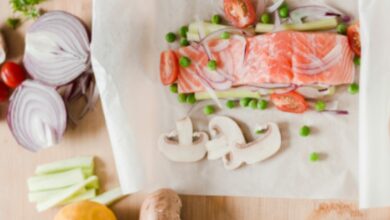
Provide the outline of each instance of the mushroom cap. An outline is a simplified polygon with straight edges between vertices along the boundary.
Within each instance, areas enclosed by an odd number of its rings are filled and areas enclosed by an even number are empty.
[[[55,220],[116,220],[116,218],[112,211],[104,205],[95,202],[87,201],[82,201],[82,202],[71,204],[64,207],[58,212],[54,219]]]
[[[140,220],[180,220],[180,212],[182,205],[181,201],[177,193],[170,189],[161,189],[153,193],[148,196],[143,203],[141,209]]]

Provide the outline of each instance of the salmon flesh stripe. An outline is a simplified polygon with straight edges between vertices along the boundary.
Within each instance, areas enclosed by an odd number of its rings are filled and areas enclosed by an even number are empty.
[[[226,40],[217,38],[209,40],[201,45],[183,47],[175,51],[178,57],[186,56],[192,60],[191,65],[185,68],[181,67],[178,78],[179,93],[189,93],[206,91],[208,86],[217,91],[239,86],[260,86],[266,84],[292,84],[300,86],[321,85],[337,86],[354,82],[355,69],[353,61],[353,53],[349,46],[347,37],[333,33],[282,32],[268,34],[246,37],[235,35]],[[216,60],[218,64],[217,71],[212,71],[207,68],[207,64],[210,59]]]

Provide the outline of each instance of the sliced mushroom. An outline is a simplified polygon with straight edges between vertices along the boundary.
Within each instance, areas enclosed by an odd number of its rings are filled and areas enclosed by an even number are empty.
[[[279,151],[281,144],[281,136],[278,125],[274,123],[270,123],[266,126],[268,127],[266,133],[261,137],[257,139],[252,142],[245,144],[235,144],[228,155],[225,155],[223,159],[225,167],[230,170],[238,168],[244,163],[249,165],[263,161],[269,158]]]
[[[140,220],[180,220],[180,213],[182,205],[181,201],[178,195],[173,190],[167,189],[161,189],[149,195],[142,204],[140,216]]]
[[[0,64],[4,63],[4,62],[6,59],[6,53],[7,49],[4,37],[2,32],[0,32]]]
[[[174,131],[169,134],[162,134],[158,141],[158,146],[160,151],[170,160],[176,162],[195,162],[200,160],[204,158],[207,152],[205,146],[206,142],[209,140],[208,135],[204,132],[197,132],[193,133],[193,128],[191,120],[189,117],[183,119],[176,122],[176,131]]]
[[[206,147],[208,154],[208,160],[215,160],[221,158],[230,152],[231,149],[234,144],[242,144],[246,143],[245,139],[240,128],[235,121],[228,117],[224,116],[215,116],[209,123],[209,131],[213,139],[206,143]]]

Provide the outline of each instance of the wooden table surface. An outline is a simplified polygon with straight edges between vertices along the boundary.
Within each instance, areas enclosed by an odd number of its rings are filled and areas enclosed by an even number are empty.
[[[46,220],[53,219],[57,209],[50,210],[42,213],[37,213],[35,206],[27,201],[27,194],[26,179],[33,174],[35,166],[43,163],[80,155],[97,155],[97,172],[102,181],[103,189],[108,189],[118,185],[111,149],[101,107],[99,103],[94,112],[88,114],[76,128],[68,128],[65,138],[59,146],[37,153],[30,153],[17,145],[8,129],[6,122],[6,105],[0,105],[0,146],[3,151],[0,155],[0,220]],[[390,219],[390,209],[378,209],[366,211],[359,211],[355,203],[338,201],[316,201],[308,200],[248,198],[212,197],[196,196],[182,196],[183,204],[182,219],[187,220],[274,220],[328,219],[371,219],[375,220]],[[9,59],[20,61],[24,46],[24,31],[31,23],[27,23],[17,30],[11,30],[5,26],[3,21],[12,14],[8,4],[8,0],[1,0],[0,5],[0,24],[9,47]],[[82,18],[89,27],[91,27],[91,12],[92,0],[51,0],[41,6],[46,10],[66,10]],[[136,194],[128,197],[115,204],[112,208],[120,220],[138,220],[139,211],[144,195]]]

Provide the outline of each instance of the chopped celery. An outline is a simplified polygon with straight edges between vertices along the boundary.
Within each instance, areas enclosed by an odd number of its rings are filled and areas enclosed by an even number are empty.
[[[200,22],[195,22],[190,24],[189,27],[189,32],[192,33],[196,33],[196,34],[204,32],[205,36],[206,35],[216,31],[226,28],[230,27],[228,26],[217,24],[207,23],[209,22],[198,21]]]
[[[260,98],[260,94],[257,92],[253,92],[248,90],[238,89],[230,89],[232,90],[220,91],[215,91],[216,96],[221,99],[228,99],[241,98],[245,98],[245,97],[258,99]],[[197,92],[199,93],[195,93],[196,100],[202,100],[211,99],[211,97],[209,93],[207,92]]]
[[[48,174],[54,173],[61,172],[77,168],[81,168],[91,170],[93,170],[94,164],[93,157],[91,156],[85,156],[83,157],[78,157],[59,161],[47,164],[45,164],[41,165],[36,168],[35,172],[37,175]]]
[[[92,167],[90,168],[82,168],[82,171],[84,175],[86,178],[91,176],[94,175],[94,168]]]
[[[78,168],[79,169],[75,169],[60,173],[50,174],[39,176],[30,177],[28,180],[28,189],[33,192],[36,191],[42,191],[46,190],[57,189],[73,185],[82,182],[85,178],[84,173],[83,175],[82,169]]]
[[[97,181],[97,177],[96,176],[92,176],[87,179],[77,184],[70,187],[66,190],[65,189],[62,193],[55,196],[46,201],[38,203],[37,206],[37,210],[40,212],[46,210],[55,206],[58,205],[64,201],[81,192],[85,187],[87,185],[95,181]]]
[[[124,193],[123,195],[121,188],[119,187],[114,189],[113,189],[106,192],[102,194],[91,200],[92,201],[105,205],[109,205],[115,201],[126,195]]]
[[[78,194],[73,197],[69,198],[64,201],[59,204],[61,205],[65,205],[69,204],[86,200],[90,200],[95,198],[96,196],[96,189],[92,189],[85,192],[81,193]]]
[[[187,35],[187,40],[192,41],[199,41],[200,39],[199,34],[197,33],[188,32]]]
[[[336,28],[338,24],[337,18],[326,18],[328,19],[324,19],[316,21],[309,22],[298,24],[285,24],[280,26],[280,30],[285,30],[306,31],[310,31],[327,30]],[[263,33],[272,32],[274,28],[274,25],[258,23],[256,26],[255,31],[258,33]]]

